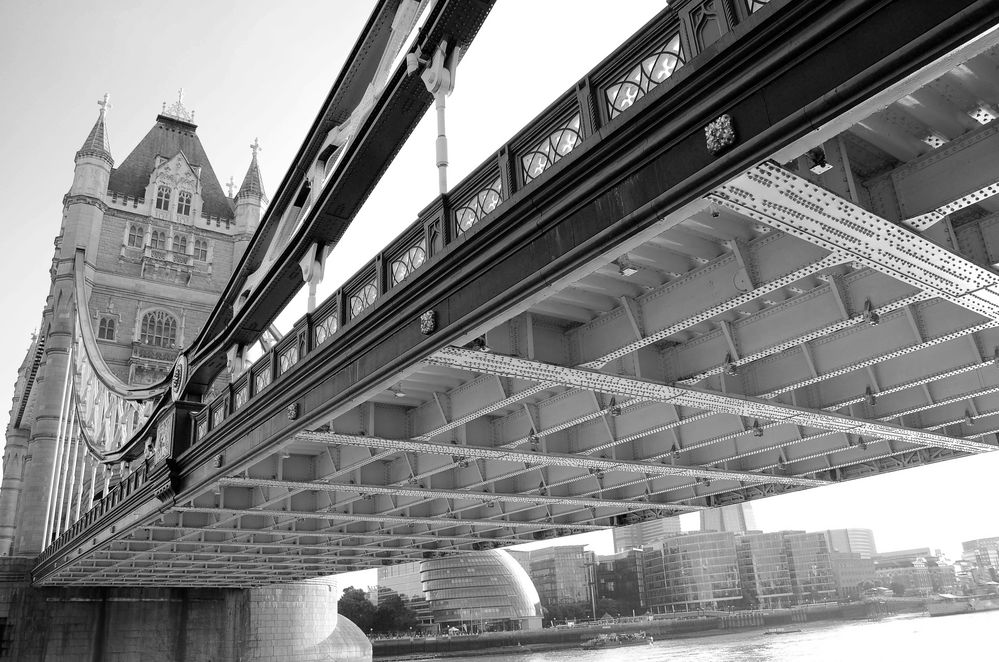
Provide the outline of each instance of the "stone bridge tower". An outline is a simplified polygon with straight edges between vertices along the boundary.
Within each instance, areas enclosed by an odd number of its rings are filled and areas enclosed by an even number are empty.
[[[263,589],[138,589],[123,587],[87,590],[31,587],[30,570],[37,556],[70,521],[70,511],[85,513],[119,478],[114,470],[95,461],[75,432],[71,356],[76,322],[90,324],[101,356],[116,379],[135,388],[160,382],[168,375],[179,352],[196,338],[258,225],[266,202],[254,140],[249,167],[238,191],[223,191],[196,131],[193,115],[180,99],[157,115],[151,129],[117,167],[111,152],[107,128],[108,98],[105,94],[97,120],[76,155],[73,183],[64,200],[63,215],[51,264],[51,288],[44,305],[41,323],[19,368],[6,436],[0,509],[0,659],[158,659],[269,660],[370,659],[371,646],[347,619],[337,619],[335,585],[324,580]],[[82,268],[89,295],[78,302],[77,270]]]
[[[107,123],[108,97],[104,96],[96,122],[75,157],[74,181],[64,200],[64,212],[51,269],[52,285],[45,305],[38,338],[34,340],[20,372],[10,421],[0,504],[0,555],[36,555],[60,528],[52,525],[51,486],[63,480],[52,471],[60,425],[68,411],[64,390],[76,305],[84,307],[106,364],[120,381],[136,386],[158,383],[167,376],[180,350],[197,336],[255,228],[266,200],[255,149],[240,193],[224,192],[198,135],[193,113],[186,109],[181,98],[161,111],[150,130],[117,167],[110,148]],[[88,301],[75,302],[74,260],[82,249],[91,296]],[[78,486],[96,477],[95,495],[102,493],[104,467],[82,466]],[[85,501],[88,493],[70,497]],[[79,463],[91,462],[82,452]]]

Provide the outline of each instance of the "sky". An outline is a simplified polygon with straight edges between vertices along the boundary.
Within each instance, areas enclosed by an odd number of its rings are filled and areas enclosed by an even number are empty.
[[[199,135],[222,183],[234,176],[237,187],[248,167],[251,141],[258,137],[263,148],[259,158],[266,191],[273,193],[299,147],[374,3],[358,0],[276,2],[257,0],[170,3],[131,0],[79,3],[45,0],[6,0],[0,4],[0,85],[6,101],[0,105],[0,134],[4,146],[0,169],[6,255],[0,263],[0,294],[7,323],[0,327],[0,402],[11,402],[16,372],[38,323],[49,284],[48,270],[61,215],[62,198],[72,181],[74,156],[97,117],[97,100],[110,91],[112,106],[108,121],[112,153],[118,163],[152,126],[163,102],[173,103],[182,87],[187,108],[195,111]],[[448,98],[449,182],[455,184],[662,8],[663,1],[638,0],[615,3],[612,13],[598,0],[500,0],[457,70],[455,92]],[[764,530],[856,527],[873,528],[879,550],[931,546],[959,558],[961,540],[999,534],[994,506],[999,455],[972,457],[753,502],[758,525]],[[330,259],[319,297],[329,294],[415,218],[437,193],[434,116],[428,114],[414,132]],[[585,534],[598,552],[609,551],[609,533]],[[685,529],[697,527],[685,516]]]

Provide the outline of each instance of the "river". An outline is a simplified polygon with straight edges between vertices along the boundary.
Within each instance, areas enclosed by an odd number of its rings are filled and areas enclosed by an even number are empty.
[[[999,660],[999,610],[982,613],[933,618],[923,615],[903,615],[876,621],[826,622],[788,625],[788,629],[801,628],[801,632],[767,636],[762,630],[692,638],[657,641],[653,645],[596,651],[570,649],[538,653],[464,656],[444,658],[451,662],[614,662],[625,660],[629,662],[761,662],[805,661],[811,662],[922,661],[943,662],[962,659]]]

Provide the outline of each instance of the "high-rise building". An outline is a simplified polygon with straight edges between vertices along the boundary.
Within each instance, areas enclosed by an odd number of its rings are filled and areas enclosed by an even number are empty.
[[[844,528],[824,531],[830,551],[840,553],[856,553],[865,559],[872,559],[877,552],[873,531],[869,529],[853,528]]]
[[[156,117],[151,129],[118,166],[110,151],[106,96],[96,121],[76,155],[73,183],[64,199],[62,221],[55,243],[50,288],[38,331],[18,376],[7,436],[0,503],[0,555],[35,555],[60,533],[72,511],[82,512],[119,478],[87,453],[77,453],[72,475],[82,476],[72,489],[60,490],[50,502],[51,487],[61,479],[53,469],[59,448],[79,447],[84,440],[61,432],[72,411],[63,395],[66,381],[80,379],[70,363],[79,351],[100,353],[91,359],[101,383],[122,390],[160,382],[168,375],[180,350],[196,338],[257,226],[266,200],[254,146],[249,168],[237,193],[223,191],[198,135],[192,114],[179,100]],[[81,410],[88,411],[87,391],[77,390]]]
[[[757,530],[751,503],[744,502],[701,511],[700,516],[700,528],[701,532],[714,531],[738,533]]]
[[[616,601],[620,606],[622,615],[643,613],[646,606],[645,593],[644,569],[641,549],[630,549],[610,555],[596,557],[596,590],[598,599],[606,598]]]
[[[792,584],[790,565],[783,532],[764,533],[760,532],[750,532],[736,537],[737,545],[740,582],[744,599],[748,606],[762,608],[779,608],[788,606],[794,603],[795,596]]]
[[[668,517],[664,518],[651,519],[638,523],[612,528],[613,542],[615,553],[633,549],[638,549],[662,540],[669,535],[680,533],[681,529],[679,517]]]
[[[836,589],[828,543],[823,532],[783,532],[789,561],[792,584],[796,599],[799,604],[820,602],[835,598]]]
[[[735,534],[728,532],[700,532],[672,536],[643,550],[643,565],[646,584],[646,600],[651,610],[658,613],[704,609],[722,609],[739,604],[742,600]]]
[[[593,601],[593,567],[595,559],[594,552],[586,551],[583,545],[570,545],[568,546],[554,546],[530,551],[530,577],[537,590],[543,605],[565,605]]]
[[[962,549],[965,556],[972,556],[979,569],[986,570],[989,568],[999,571],[999,537],[991,537],[966,541],[962,542]]]

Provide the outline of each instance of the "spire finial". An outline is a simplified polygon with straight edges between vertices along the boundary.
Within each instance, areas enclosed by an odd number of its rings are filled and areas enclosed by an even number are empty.
[[[258,151],[263,150],[259,143],[259,139],[255,137],[254,142],[250,146],[252,153],[254,161],[257,157]]]
[[[100,112],[101,116],[104,116],[112,107],[110,100],[110,94],[106,91],[103,98],[97,102],[101,109]]]
[[[177,101],[168,107],[164,101],[164,106],[161,114],[190,123],[194,122],[194,112],[187,109],[183,104],[184,88],[179,88],[177,95]]]
[[[226,184],[228,191],[228,197],[231,198],[233,197],[233,192],[235,185],[233,176],[230,176],[229,180]]]

